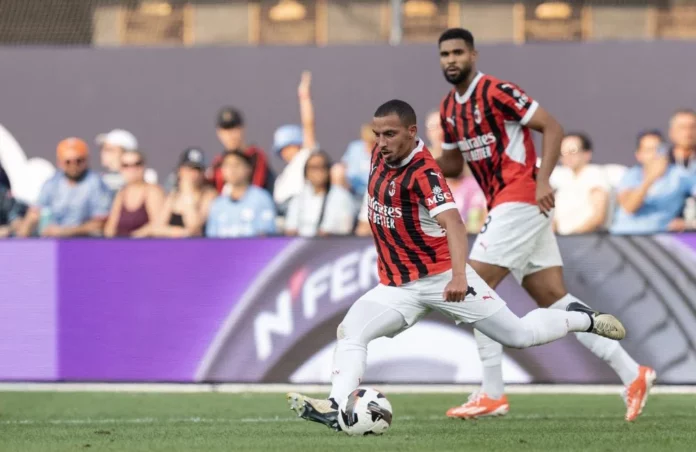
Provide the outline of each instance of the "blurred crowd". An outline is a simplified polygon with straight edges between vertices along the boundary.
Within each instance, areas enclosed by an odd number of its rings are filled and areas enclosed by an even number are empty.
[[[300,124],[286,124],[275,131],[271,152],[281,158],[285,165],[277,175],[270,167],[266,151],[246,141],[244,115],[234,107],[222,107],[217,116],[217,134],[222,152],[209,161],[204,150],[194,147],[183,150],[175,172],[162,178],[147,166],[147,155],[139,149],[135,135],[119,128],[96,137],[102,172],[90,170],[90,146],[82,138],[70,137],[57,144],[57,172],[45,182],[34,206],[13,198],[9,179],[0,166],[0,237],[65,237],[88,236],[123,237],[241,237],[283,235],[315,236],[370,235],[366,189],[374,137],[369,125],[362,126],[359,138],[349,144],[340,162],[332,162],[328,154],[318,148],[315,131],[315,116],[311,95],[311,73],[304,72],[298,88]],[[560,162],[550,180],[556,191],[556,207],[553,219],[556,233],[565,235],[607,231],[617,234],[646,234],[670,231],[696,230],[696,111],[684,109],[670,117],[667,137],[656,130],[647,130],[636,135],[634,166],[592,164],[593,148],[591,138],[582,132],[567,133],[562,143]],[[471,232],[478,232],[487,217],[485,196],[467,168],[460,177],[448,180],[462,218]],[[443,136],[437,109],[426,115],[424,140],[435,157],[440,156]]]

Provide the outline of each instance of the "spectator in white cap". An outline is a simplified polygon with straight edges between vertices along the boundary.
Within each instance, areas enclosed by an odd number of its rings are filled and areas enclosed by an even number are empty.
[[[102,179],[109,189],[115,193],[123,187],[126,182],[121,173],[121,160],[124,152],[134,152],[139,150],[138,142],[135,136],[129,131],[122,129],[114,129],[107,133],[96,136],[96,142],[100,147],[101,164],[106,169],[102,175]],[[149,183],[157,183],[157,174],[151,169],[145,169],[145,180]]]
[[[100,146],[100,151],[101,165],[105,170],[102,175],[102,179],[109,189],[116,192],[122,188],[125,183],[120,171],[122,153],[129,151],[138,151],[138,142],[134,135],[128,131],[121,129],[115,129],[107,133],[101,134],[96,137],[96,144]]]

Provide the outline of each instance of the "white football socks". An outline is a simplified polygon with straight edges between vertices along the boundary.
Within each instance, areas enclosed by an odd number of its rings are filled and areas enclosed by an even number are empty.
[[[474,334],[483,368],[482,391],[489,397],[493,399],[499,399],[504,394],[504,385],[502,371],[502,366],[503,346],[499,343],[494,341],[474,328]]]
[[[618,341],[613,340],[593,334],[583,333],[575,333],[576,338],[588,349],[596,356],[605,361],[618,375],[625,386],[629,384],[639,375],[639,365],[621,346]],[[549,309],[558,309],[565,310],[570,303],[577,302],[586,306],[588,305],[568,293],[567,295],[552,305]]]

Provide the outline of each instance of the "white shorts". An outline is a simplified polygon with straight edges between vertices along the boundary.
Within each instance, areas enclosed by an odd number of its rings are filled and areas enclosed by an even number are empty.
[[[561,256],[556,239],[552,229],[552,215],[547,217],[540,213],[538,206],[519,202],[512,202],[499,205],[492,209],[470,252],[470,259],[503,267],[508,268],[519,283],[526,276],[544,269],[563,265]]]
[[[407,325],[405,329],[415,324],[424,316],[432,311],[437,311],[452,319],[457,323],[472,323],[489,317],[507,305],[468,264],[466,270],[468,285],[472,288],[474,293],[468,295],[463,302],[446,302],[443,295],[446,286],[452,278],[452,270],[443,273],[422,278],[397,287],[380,284],[363,295],[360,299],[389,307],[401,313],[405,320]]]

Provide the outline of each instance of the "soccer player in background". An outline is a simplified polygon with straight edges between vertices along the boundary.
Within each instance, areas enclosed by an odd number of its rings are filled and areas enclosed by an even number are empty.
[[[479,72],[476,68],[477,55],[473,35],[467,30],[455,28],[444,32],[439,39],[440,64],[446,80],[455,87],[441,101],[440,116],[444,132],[443,155],[438,161],[446,178],[460,174],[466,161],[487,197],[489,215],[471,250],[470,263],[478,275],[494,290],[510,272],[541,308],[565,310],[569,305],[585,304],[567,292],[563,279],[562,260],[552,228],[552,211],[554,207],[554,193],[549,182],[550,176],[559,159],[563,128],[550,114],[516,85]],[[503,353],[502,346],[479,329],[474,330],[483,368],[482,390],[471,395],[468,402],[447,411],[449,417],[470,418],[507,414],[509,406],[504,390],[501,362]],[[615,370],[626,387],[624,396],[627,407],[626,420],[633,421],[641,412],[656,376],[654,369],[637,364],[617,342],[594,335],[579,332],[575,335],[581,343]],[[530,130],[543,133],[541,168],[536,168],[536,153]]]
[[[511,312],[505,303],[467,264],[467,232],[456,207],[451,192],[434,159],[417,134],[416,117],[411,105],[399,100],[392,100],[379,107],[375,112],[372,125],[376,140],[371,159],[371,169],[368,181],[368,217],[377,250],[379,284],[355,302],[337,329],[337,344],[334,355],[331,395],[326,399],[314,399],[298,393],[288,393],[287,398],[290,406],[300,417],[338,429],[338,406],[361,382],[365,370],[368,342],[380,337],[393,337],[416,323],[430,311],[438,311],[460,324],[471,324],[484,333],[509,347],[524,348],[551,342],[565,336],[569,332],[589,332],[619,340],[625,336],[624,328],[614,316],[595,312],[579,303],[572,303],[564,310],[536,309],[521,319]]]

